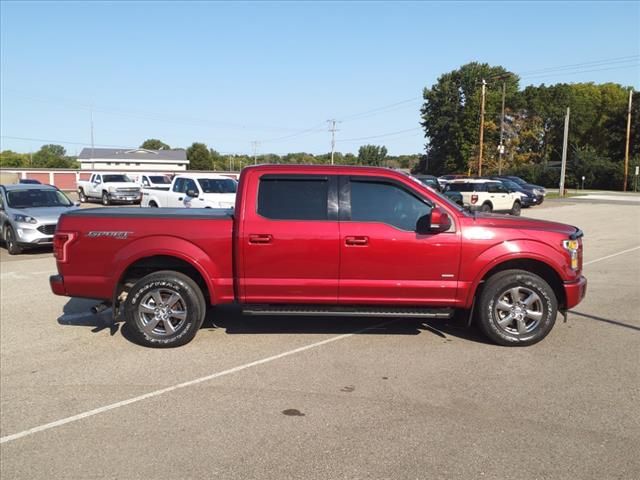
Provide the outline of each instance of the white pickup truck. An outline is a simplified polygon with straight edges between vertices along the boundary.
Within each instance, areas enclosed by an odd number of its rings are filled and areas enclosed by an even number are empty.
[[[141,206],[145,207],[196,208],[234,208],[237,188],[237,181],[226,176],[214,174],[184,174],[174,177],[170,189],[166,191],[149,188],[143,188]]]
[[[93,173],[88,181],[77,181],[77,191],[80,202],[84,203],[92,199],[100,199],[104,206],[116,202],[137,203],[141,201],[142,196],[140,187],[126,175],[113,173]]]
[[[169,176],[161,174],[148,174],[140,174],[134,175],[133,179],[136,183],[138,185],[143,188],[148,188],[162,190],[169,190],[171,185],[171,179]]]

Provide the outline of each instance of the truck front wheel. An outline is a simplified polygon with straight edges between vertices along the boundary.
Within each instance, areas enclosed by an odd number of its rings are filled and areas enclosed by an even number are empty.
[[[110,200],[108,192],[104,191],[103,190],[102,197],[102,204],[106,206],[110,205]]]
[[[523,270],[513,270],[501,271],[490,277],[483,287],[479,297],[478,310],[478,318],[479,324],[484,333],[495,343],[506,346],[525,346],[534,344],[544,339],[554,326],[557,313],[557,299],[553,290],[546,281],[537,275]]]
[[[78,193],[79,201],[82,203],[86,203],[88,200],[82,188],[80,188],[79,190],[78,188]]]
[[[124,307],[125,319],[135,341],[145,346],[160,348],[175,347],[183,345],[191,341],[195,336],[203,323],[206,313],[206,306],[203,294],[199,286],[189,277],[181,273],[173,271],[159,271],[150,274],[137,281],[127,295]]]

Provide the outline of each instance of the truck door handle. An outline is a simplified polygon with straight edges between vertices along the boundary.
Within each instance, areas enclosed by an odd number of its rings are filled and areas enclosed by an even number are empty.
[[[349,236],[345,238],[345,244],[351,246],[363,246],[368,245],[368,237],[364,236]]]
[[[271,243],[272,239],[272,235],[270,234],[250,234],[249,237],[249,243],[254,244],[266,244]]]

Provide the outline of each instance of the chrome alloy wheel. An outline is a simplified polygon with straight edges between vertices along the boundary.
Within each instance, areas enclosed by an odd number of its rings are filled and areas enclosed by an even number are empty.
[[[186,321],[187,317],[187,310],[186,303],[181,295],[172,290],[157,288],[147,293],[140,302],[138,308],[138,316],[144,330],[147,334],[151,334],[157,336],[167,336],[172,335],[181,328]]]
[[[497,296],[497,301],[494,308],[494,312],[495,318],[499,327],[506,332],[513,335],[525,335],[535,330],[541,322],[544,313],[542,300],[538,294],[529,288],[519,286],[508,289]]]

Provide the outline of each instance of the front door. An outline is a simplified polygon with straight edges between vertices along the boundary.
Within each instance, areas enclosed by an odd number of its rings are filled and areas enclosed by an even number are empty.
[[[338,293],[339,253],[339,226],[337,218],[337,181],[335,177],[315,175],[282,175],[264,174],[246,188],[245,205],[256,206],[245,210],[239,241],[241,271],[239,276],[241,297],[245,303],[285,303],[336,304]]]
[[[454,223],[448,232],[420,235],[415,232],[418,218],[430,212],[433,205],[410,187],[399,182],[373,177],[344,177],[341,182],[340,213],[340,244],[341,254],[339,304],[437,305],[446,306],[455,304],[460,256],[460,238]]]

